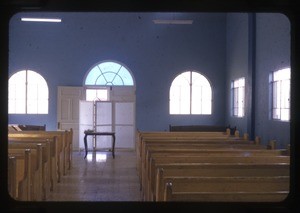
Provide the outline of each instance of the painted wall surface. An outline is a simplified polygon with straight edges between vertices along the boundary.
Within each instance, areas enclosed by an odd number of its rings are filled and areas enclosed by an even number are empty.
[[[20,70],[29,69],[40,73],[47,81],[49,88],[49,115],[9,115],[9,123],[34,124],[46,124],[48,130],[57,129],[57,86],[82,86],[84,77],[90,68],[104,60],[113,60],[125,64],[133,73],[136,83],[136,127],[141,130],[167,130],[169,125],[192,124],[223,125],[225,120],[225,98],[224,94],[226,73],[226,14],[198,13],[112,13],[20,13],[12,17],[10,24],[9,47],[9,76]],[[197,115],[193,116],[181,115],[169,115],[169,89],[172,81],[178,74],[188,70],[195,70],[206,76],[211,83],[213,90],[213,104],[212,115]],[[20,22],[21,17],[33,16],[62,18],[62,23],[40,23]],[[190,25],[155,25],[152,20],[161,18],[170,19],[193,19],[194,23]]]
[[[277,140],[277,148],[285,148],[290,142],[290,122],[285,122],[272,120],[270,113],[270,104],[269,73],[283,68],[290,67],[290,53],[291,49],[290,45],[290,23],[286,16],[278,13],[274,14],[270,13],[266,14],[257,13],[255,16],[256,22],[254,26],[256,32],[255,37],[256,43],[254,55],[255,57],[255,63],[252,72],[255,72],[255,78],[253,79],[255,86],[253,89],[255,99],[254,110],[254,131],[254,136],[260,136],[263,144],[267,144],[269,140]],[[250,39],[249,24],[249,18],[247,14],[227,14],[227,49],[226,53],[227,59],[227,79],[226,83],[227,104],[226,121],[227,123],[238,127],[242,134],[249,129],[247,121],[251,115],[247,114],[247,109],[250,105],[250,99],[246,95],[246,113],[244,118],[236,118],[231,115],[231,105],[230,82],[234,79],[241,77],[247,77],[249,62],[249,44],[248,39]],[[247,84],[246,78],[246,88],[251,89],[251,85]]]
[[[260,135],[265,142],[275,139],[279,148],[286,148],[286,145],[290,143],[290,122],[285,122],[272,120],[270,114],[270,106],[269,97],[270,93],[269,86],[269,75],[270,73],[283,68],[290,67],[291,48],[290,31],[291,29],[289,20],[284,14],[257,14],[256,19],[257,26],[256,33],[257,40],[256,51],[256,88],[255,127],[256,135]]]
[[[242,135],[247,132],[247,117],[250,115],[246,113],[249,102],[249,97],[245,96],[245,102],[248,104],[245,104],[245,117],[234,117],[232,113],[232,103],[231,86],[231,82],[240,78],[245,78],[245,82],[247,82],[248,74],[248,50],[249,52],[248,44],[249,35],[248,26],[248,13],[233,13],[227,15],[227,29],[226,40],[227,44],[226,49],[226,61],[227,75],[226,88],[227,100],[226,105],[227,109],[226,118],[226,123],[234,128],[236,126],[240,133]],[[249,85],[245,85],[245,89],[247,89]]]
[[[63,20],[61,24],[39,23],[26,23],[20,21],[20,17],[33,15],[27,13],[17,14],[11,19],[9,41],[9,75],[24,69],[30,69],[38,72],[48,81],[49,91],[49,115],[9,115],[9,123],[36,124],[46,124],[48,129],[57,129],[57,86],[82,86],[84,77],[90,68],[103,60],[114,60],[123,63],[132,71],[136,84],[136,127],[141,130],[156,130],[161,131],[168,130],[169,124],[176,125],[187,124],[226,125],[237,126],[241,134],[247,131],[249,114],[242,118],[231,117],[230,82],[235,79],[249,75],[249,15],[244,13],[219,14],[205,13],[108,13],[45,13],[36,15],[51,17],[59,17]],[[254,135],[261,136],[263,144],[272,139],[278,140],[278,147],[285,147],[289,142],[289,122],[281,122],[270,119],[269,86],[268,80],[270,72],[290,66],[290,22],[284,15],[268,13],[269,14],[256,14],[256,44],[254,72],[256,76],[255,80]],[[211,83],[213,90],[213,104],[212,115],[169,115],[169,90],[173,79],[179,74],[188,70],[195,70],[206,76]],[[172,19],[177,18],[194,20],[193,25],[155,25],[152,20],[161,18]],[[246,108],[249,107],[249,101],[246,97]]]

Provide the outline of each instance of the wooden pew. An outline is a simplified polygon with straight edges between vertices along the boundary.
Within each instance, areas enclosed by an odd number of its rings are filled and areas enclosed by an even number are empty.
[[[50,175],[49,179],[50,183],[50,191],[53,191],[55,188],[58,181],[58,171],[60,171],[59,164],[57,164],[59,153],[58,155],[57,146],[57,138],[55,137],[43,138],[23,137],[17,137],[11,136],[8,138],[8,142],[10,143],[14,142],[19,143],[42,143],[46,144],[48,151],[50,154],[49,169]]]
[[[168,179],[165,185],[163,201],[185,201],[208,202],[281,202],[288,196],[289,190],[289,176],[264,176],[262,177],[172,177]]]
[[[72,129],[68,130],[46,131],[27,131],[13,132],[9,132],[8,137],[24,137],[43,138],[56,137],[57,139],[57,156],[58,154],[57,163],[59,168],[58,175],[58,182],[60,182],[61,176],[66,174],[68,168],[69,169],[70,169],[72,157],[71,158],[72,154],[71,148],[72,144],[72,137],[71,137],[73,133]]]
[[[267,149],[267,146],[254,144],[253,142],[249,143],[240,142],[236,142],[228,141],[228,142],[220,140],[214,141],[205,141],[207,140],[199,141],[192,141],[186,140],[184,141],[171,141],[165,142],[155,141],[154,143],[150,142],[145,143],[143,147],[141,158],[141,165],[144,165],[140,168],[139,168],[141,175],[143,172],[143,170],[147,169],[147,165],[149,164],[149,151],[151,150],[155,151],[153,150],[161,151],[169,149],[176,149],[180,150],[181,149],[183,150],[188,148],[189,149],[226,149],[230,150],[237,149],[244,149],[242,150],[251,149]]]
[[[150,160],[152,155],[156,154],[156,155],[160,154],[163,157],[169,155],[175,156],[184,155],[185,157],[189,155],[198,156],[209,157],[228,156],[235,157],[240,156],[238,157],[263,156],[281,156],[283,151],[281,150],[273,150],[261,149],[257,150],[253,149],[252,150],[240,149],[199,149],[188,147],[190,148],[176,148],[178,149],[167,148],[163,149],[159,147],[158,147],[151,149],[147,150],[147,159],[146,161],[147,163],[144,170],[142,171],[142,175],[141,188],[145,194],[146,197],[147,195],[147,190],[149,189],[149,185],[151,182],[151,175],[147,174],[147,168],[149,171]],[[154,173],[152,171],[152,178]],[[152,169],[153,171],[153,166]]]
[[[148,194],[146,196],[148,200],[153,199],[153,194],[155,185],[156,165],[172,163],[225,163],[223,164],[230,163],[262,164],[271,163],[290,163],[290,156],[250,156],[246,157],[242,156],[224,155],[207,156],[191,155],[186,154],[184,155],[168,155],[170,156],[162,155],[164,156],[156,155],[152,156],[150,160],[150,164],[146,171],[145,177],[146,179],[146,188],[145,192]]]
[[[42,164],[43,166],[42,157],[42,152],[43,152],[42,148],[42,144],[36,144],[33,146],[28,147],[27,145],[26,147],[22,146],[18,147],[14,144],[9,144],[8,147],[8,151],[9,157],[12,153],[12,155],[16,155],[16,154],[25,152],[25,150],[30,149],[31,163],[31,167],[30,171],[31,175],[30,182],[30,192],[31,192],[30,196],[30,200],[37,201],[43,200],[42,199]]]
[[[157,171],[156,179],[155,196],[155,201],[162,201],[164,194],[164,188],[169,179],[167,178],[178,177],[235,177],[260,177],[289,176],[289,164],[283,163],[257,164],[251,164],[233,163],[229,164],[215,163],[190,163],[186,164],[178,163],[177,164],[173,163],[174,164],[163,164],[158,166],[156,171]]]
[[[217,137],[214,137],[214,132],[213,134],[205,132],[197,133],[199,132],[193,132],[190,134],[186,132],[173,132],[169,133],[164,131],[161,135],[160,132],[147,132],[145,133],[137,132],[137,146],[136,144],[137,150],[137,166],[138,174],[141,181],[142,175],[142,166],[144,162],[146,154],[146,144],[163,144],[161,143],[170,144],[170,143],[183,144],[191,143],[198,144],[198,143],[205,144],[253,144],[260,145],[260,138],[258,137],[253,141],[248,141],[248,135],[244,133],[244,137],[231,137],[222,132],[217,132]],[[225,136],[223,134],[227,135],[224,137],[219,137],[219,135]]]
[[[137,131],[137,141],[136,139],[137,147],[138,171],[141,182],[141,188],[144,194],[144,198],[147,200],[155,199],[155,192],[153,192],[153,185],[158,183],[151,183],[151,176],[156,173],[150,171],[151,154],[156,154],[158,153],[166,155],[166,153],[171,154],[179,154],[183,153],[186,155],[194,154],[208,157],[224,155],[228,155],[228,157],[239,156],[242,158],[246,156],[261,156],[270,155],[274,157],[284,154],[286,150],[266,150],[270,148],[275,149],[275,146],[265,146],[259,145],[260,143],[259,137],[256,137],[255,141],[249,141],[248,135],[244,133],[244,137],[240,138],[237,130],[234,137],[223,136],[227,134],[222,133],[222,137],[217,134],[216,138],[212,133],[207,134],[197,135],[197,133],[189,134],[183,133],[173,135],[168,133],[148,133],[144,134]],[[267,162],[277,163],[280,162],[280,158],[271,159]],[[239,160],[246,163],[256,164],[253,160]],[[263,164],[263,158],[261,158],[256,163]],[[289,158],[286,157],[284,162],[289,164]],[[192,161],[188,163],[195,164]],[[147,180],[148,177],[150,180]]]
[[[170,142],[175,143],[175,142],[182,143],[190,142],[213,143],[229,143],[236,144],[240,143],[245,144],[243,143],[254,144],[260,144],[260,138],[256,137],[254,141],[249,141],[249,136],[245,133],[243,137],[239,137],[239,135],[233,136],[230,135],[230,131],[229,128],[227,132],[144,132],[136,131],[136,150],[137,160],[138,174],[141,178],[141,172],[140,174],[141,166],[143,162],[143,157],[145,154],[145,144],[152,143],[159,143],[163,142],[168,143]]]
[[[51,164],[50,143],[47,141],[34,141],[36,142],[30,141],[21,141],[23,142],[15,141],[9,141],[9,149],[36,149],[38,145],[39,147],[41,144],[42,153],[41,158],[42,162],[41,169],[41,177],[40,181],[41,187],[42,193],[41,191],[42,200],[46,200],[51,190],[51,175],[52,177]]]
[[[32,163],[31,156],[31,149],[27,149],[22,152],[13,152],[9,153],[8,158],[8,190],[10,195],[13,199],[25,201],[31,200],[31,161]]]
[[[259,147],[256,149],[249,149],[247,144],[243,149],[242,144],[239,149],[235,149],[230,147],[227,148],[222,145],[219,148],[217,143],[209,148],[211,149],[206,149],[206,148],[198,145],[186,143],[185,148],[182,147],[170,146],[163,147],[159,146],[149,146],[147,147],[145,156],[141,163],[142,164],[141,169],[141,178],[140,176],[141,184],[141,189],[144,190],[147,184],[147,177],[146,172],[149,167],[151,155],[154,153],[167,153],[175,155],[183,153],[195,154],[203,156],[207,156],[212,155],[217,156],[227,154],[225,155],[240,156],[267,155],[271,155],[275,156],[282,155],[282,150],[268,150],[263,147]],[[255,146],[257,145],[252,145]]]
[[[181,155],[184,157],[190,155],[196,156],[211,157],[209,158],[225,156],[238,157],[251,157],[263,156],[261,157],[270,156],[281,156],[283,151],[279,150],[231,150],[213,149],[209,150],[193,149],[170,149],[165,151],[161,150],[148,151],[156,154],[161,153],[162,157],[168,155],[177,155],[177,156]],[[151,173],[150,175],[145,172],[143,172],[142,177],[142,190],[146,192],[146,196],[148,192],[147,193],[147,189],[149,189],[149,184],[154,184],[150,182],[155,181],[154,179],[153,181],[153,175],[156,174],[156,170],[157,168],[155,166],[155,172],[153,172],[153,168],[154,164],[152,166]],[[150,157],[153,154],[149,154]]]
[[[169,131],[171,132],[175,131],[188,132],[202,132],[200,131],[207,132],[225,132],[227,128],[229,128],[228,126],[224,126],[208,125],[171,125],[170,123],[169,127]]]

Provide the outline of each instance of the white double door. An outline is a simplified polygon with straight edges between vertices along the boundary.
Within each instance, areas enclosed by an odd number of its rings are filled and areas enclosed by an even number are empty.
[[[85,130],[93,130],[99,132],[115,132],[116,139],[115,148],[134,148],[135,134],[135,118],[134,114],[135,110],[135,106],[134,102],[100,101],[93,102],[91,101],[80,101],[79,110],[79,148],[84,150],[84,144],[83,139]],[[88,149],[106,149],[112,147],[112,136],[88,136],[87,141]]]
[[[105,131],[107,132],[114,131],[116,136],[116,141],[115,148],[135,148],[135,87],[123,87],[119,86],[110,88],[110,101],[101,102],[97,102],[97,107],[93,108],[93,102],[85,101],[85,92],[83,87],[72,87],[62,86],[58,88],[58,116],[57,118],[59,129],[73,129],[73,150],[80,150],[84,149],[84,144],[83,140],[84,136],[84,130],[95,128],[96,131]],[[111,147],[111,136],[97,136],[97,148],[102,148]],[[88,135],[88,147],[93,149],[92,137]],[[94,110],[97,110],[97,117],[95,121],[93,121]]]

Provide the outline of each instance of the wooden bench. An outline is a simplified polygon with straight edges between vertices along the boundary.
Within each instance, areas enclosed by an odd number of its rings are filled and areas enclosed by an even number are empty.
[[[150,160],[151,156],[160,154],[162,156],[160,157],[169,156],[177,156],[184,155],[182,156],[191,155],[196,156],[211,157],[226,156],[237,157],[237,156],[241,157],[245,157],[268,156],[282,156],[282,150],[266,150],[262,149],[256,150],[237,150],[231,149],[233,150],[227,149],[197,149],[193,148],[179,149],[170,149],[172,148],[162,150],[158,146],[158,148],[146,151],[149,153],[147,155],[149,160],[146,161],[149,162],[149,165],[144,167],[143,168],[141,180],[142,188],[146,185],[147,177],[146,171],[150,164]]]
[[[175,177],[167,178],[167,181],[165,185],[163,201],[185,201],[208,202],[281,202],[288,196],[289,190],[289,176],[265,176],[261,177]]]
[[[41,145],[42,153],[42,157],[41,155],[42,161],[41,170],[42,176],[40,181],[42,189],[42,200],[46,200],[51,190],[51,181],[53,177],[53,172],[51,169],[51,158],[50,143],[47,141],[34,141],[36,142],[28,141],[29,142],[21,141],[23,142],[15,141],[9,141],[9,149],[34,149],[38,146],[36,145]]]
[[[29,125],[25,124],[27,125],[15,124],[9,124],[8,126],[10,131],[38,131],[46,131],[46,124],[42,125]]]
[[[241,162],[247,162],[247,159],[241,161],[241,158],[252,157],[252,158],[262,156],[257,161],[261,160],[263,162],[263,157],[269,156],[269,158],[273,157],[282,156],[284,151],[285,150],[278,150],[256,149],[258,150],[252,149],[245,150],[241,149],[205,149],[187,148],[179,148],[175,149],[169,148],[162,149],[161,147],[157,147],[152,149],[147,150],[147,158],[145,167],[142,172],[141,183],[141,188],[145,194],[144,196],[149,197],[149,189],[151,185],[153,190],[153,174],[155,177],[155,172],[153,172],[155,164],[151,160],[153,155],[161,155],[161,159],[167,156],[175,156],[177,157],[182,156],[182,158],[186,158],[191,155],[195,157],[196,155],[197,157],[202,156],[205,163],[205,158],[211,158],[212,162],[214,157],[239,157]],[[287,162],[290,158],[286,155],[283,162]],[[270,162],[280,162],[281,157],[280,159],[270,160]],[[189,163],[193,163],[191,160]]]
[[[175,134],[164,132],[151,132],[145,133],[141,132],[137,132],[136,145],[137,149],[138,171],[140,178],[143,195],[145,200],[150,201],[155,201],[157,196],[163,197],[163,192],[164,186],[158,172],[163,171],[166,166],[177,164],[185,168],[190,166],[194,166],[198,164],[213,165],[218,164],[227,165],[229,164],[243,166],[240,170],[245,169],[252,170],[253,176],[262,175],[260,168],[256,174],[254,168],[250,169],[250,164],[255,167],[259,165],[258,169],[267,163],[267,167],[274,164],[275,167],[285,165],[283,169],[278,169],[276,174],[271,168],[265,168],[263,175],[266,176],[271,175],[272,177],[278,174],[289,175],[289,156],[282,156],[287,154],[287,150],[275,150],[277,143],[271,143],[265,146],[260,145],[260,138],[256,137],[254,141],[249,141],[249,135],[244,133],[244,137],[240,137],[237,130],[235,136],[229,136],[228,132],[220,134],[217,131],[216,134],[208,133],[199,134],[195,132],[184,133],[178,132]],[[232,168],[227,168],[226,172],[230,172]],[[185,171],[184,172],[189,178],[189,172]],[[235,176],[239,176],[237,171]],[[160,168],[163,164],[164,168]],[[159,160],[156,159],[159,155]],[[256,161],[256,156],[258,156]]]
[[[201,144],[187,143],[182,146],[174,144],[168,146],[160,145],[152,145],[146,146],[146,153],[141,161],[141,167],[139,172],[140,174],[141,185],[142,184],[141,188],[145,185],[146,177],[146,170],[149,168],[150,160],[152,153],[171,153],[175,154],[186,153],[195,153],[199,155],[204,155],[216,153],[219,155],[221,154],[234,155],[238,155],[242,156],[253,155],[252,153],[259,155],[259,154],[266,155],[265,152],[268,155],[276,155],[283,154],[279,151],[273,152],[268,152],[265,146],[257,145],[250,145],[246,144],[240,145],[216,144]]]
[[[28,146],[24,147],[22,146],[18,146],[14,144],[9,144],[8,147],[8,152],[9,156],[13,156],[24,153],[26,149],[30,149],[31,162],[30,173],[31,174],[30,181],[30,200],[37,201],[43,200],[42,199],[42,179],[43,173],[42,175],[43,170],[42,165],[43,167],[42,156],[43,151],[42,148],[42,144],[36,144],[33,146]],[[26,169],[21,169],[22,172]]]
[[[37,138],[42,138],[47,139],[51,137],[56,137],[57,139],[57,163],[59,168],[58,175],[58,182],[60,182],[61,176],[66,174],[67,170],[69,170],[71,166],[72,162],[72,137],[73,133],[72,129],[68,130],[48,131],[29,131],[13,132],[9,132],[8,137],[19,137],[23,138],[25,137],[30,138],[28,137]]]
[[[155,143],[153,144],[163,143],[161,142],[168,144],[172,143],[183,144],[192,143],[199,144],[197,143],[214,144],[260,144],[260,138],[258,137],[253,141],[248,141],[248,135],[246,134],[242,137],[233,137],[223,132],[218,132],[214,133],[208,132],[192,132],[190,133],[184,132],[140,132],[137,131],[136,151],[137,157],[137,162],[138,174],[141,180],[142,163],[143,165],[146,154],[146,147],[145,149],[146,144]]]
[[[203,140],[205,141],[194,141],[172,142],[161,142],[157,141],[154,143],[149,143],[145,144],[142,151],[141,160],[141,168],[139,168],[141,174],[142,174],[144,169],[146,169],[149,163],[150,158],[149,153],[150,155],[149,151],[153,151],[157,150],[158,152],[170,149],[184,150],[189,149],[195,149],[199,150],[208,149],[215,149],[232,150],[236,149],[251,150],[267,149],[267,146],[254,144],[255,143],[249,143],[239,142],[235,143],[227,142],[220,140],[215,142],[209,141]]]
[[[205,125],[171,125],[170,123],[169,127],[169,131],[172,132],[176,131],[177,132],[225,132],[227,128],[231,128],[227,126]]]
[[[46,144],[49,150],[48,151],[50,154],[49,169],[50,175],[49,179],[50,183],[50,191],[53,191],[58,181],[58,174],[60,170],[59,165],[58,163],[57,165],[59,154],[57,150],[57,138],[55,137],[43,138],[23,137],[14,137],[12,136],[8,138],[8,142],[11,143],[26,143],[24,144],[31,143],[39,143]]]
[[[148,194],[145,196],[149,199],[151,199],[151,193],[154,192],[155,182],[156,169],[156,165],[172,163],[225,163],[223,164],[230,163],[238,163],[255,164],[278,163],[290,163],[290,156],[247,156],[249,157],[239,156],[226,155],[206,156],[191,155],[185,154],[187,155],[168,155],[170,156],[162,155],[164,156],[156,155],[152,156],[150,160],[150,164],[146,171],[145,177],[146,185],[146,190],[145,190]]]
[[[162,164],[157,166],[157,171],[155,183],[156,184],[155,191],[155,196],[154,200],[159,201],[163,201],[164,192],[164,188],[169,179],[167,178],[180,177],[252,177],[264,177],[285,176],[289,177],[289,164],[285,163],[256,164],[251,164],[233,163],[229,164],[219,163],[190,163],[186,164],[180,163],[175,163],[171,164]]]
[[[31,149],[27,149],[22,152],[13,152],[9,153],[8,160],[8,191],[10,195],[13,199],[18,200],[26,201],[31,200],[31,161],[32,163],[31,156]]]

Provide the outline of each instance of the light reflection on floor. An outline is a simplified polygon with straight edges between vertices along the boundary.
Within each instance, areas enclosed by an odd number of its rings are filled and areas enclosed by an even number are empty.
[[[95,161],[93,162],[106,162],[107,160],[107,153],[97,152],[93,151],[93,152],[88,153],[86,158],[87,160],[87,161],[91,162]]]

